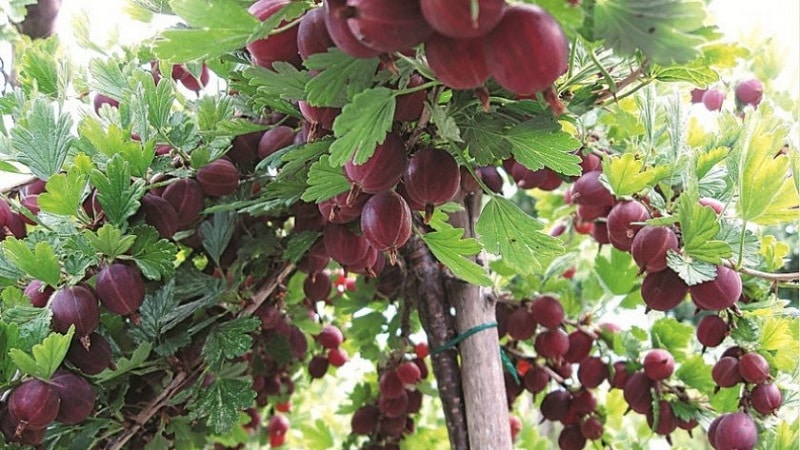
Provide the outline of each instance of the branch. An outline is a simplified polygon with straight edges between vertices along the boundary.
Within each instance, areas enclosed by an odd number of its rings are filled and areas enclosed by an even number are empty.
[[[796,272],[792,273],[771,273],[745,267],[736,267],[731,263],[727,261],[723,261],[723,265],[746,275],[764,279],[775,282],[800,282],[800,273]]]
[[[108,450],[121,450],[129,440],[165,406],[169,403],[174,396],[185,389],[187,385],[197,380],[204,368],[199,359],[195,366],[188,370],[179,370],[169,385],[164,390],[136,415],[129,420],[133,423],[117,438],[104,447]],[[238,317],[250,316],[266,300],[294,269],[294,264],[288,262],[283,265],[281,269],[273,273],[264,283],[253,296],[253,302],[246,308],[240,311]]]
[[[607,89],[600,92],[594,103],[600,105],[606,100],[613,97],[624,88],[638,80],[643,73],[646,65],[646,62],[639,67],[614,86]]]
[[[406,263],[407,271],[405,297],[416,302],[421,323],[426,333],[431,350],[435,350],[455,335],[453,319],[445,302],[445,291],[439,266],[424,243],[418,236],[413,235],[403,249],[403,257]],[[442,403],[451,449],[456,450],[469,450],[469,438],[467,430],[466,413],[462,396],[462,386],[457,352],[454,348],[430,355],[434,374],[437,381],[439,396]]]

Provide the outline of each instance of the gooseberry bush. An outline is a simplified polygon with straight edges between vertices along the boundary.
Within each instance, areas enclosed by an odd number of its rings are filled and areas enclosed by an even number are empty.
[[[134,46],[104,48],[88,38],[85,23],[75,34],[95,56],[85,68],[60,57],[59,37],[3,29],[15,47],[13,82],[0,100],[0,170],[28,175],[28,180],[3,190],[0,203],[0,447],[192,449],[290,448],[329,449],[643,448],[653,443],[720,450],[787,449],[797,446],[798,359],[797,268],[798,169],[796,102],[773,86],[774,69],[741,44],[726,42],[708,19],[702,2],[635,0],[574,1],[442,0],[173,0],[131,3],[140,21],[171,14],[180,24]],[[12,23],[40,19],[46,2],[13,1]]]

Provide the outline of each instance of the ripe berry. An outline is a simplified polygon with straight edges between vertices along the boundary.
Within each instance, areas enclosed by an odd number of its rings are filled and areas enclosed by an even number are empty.
[[[446,151],[428,147],[416,152],[411,158],[403,176],[406,192],[411,199],[426,206],[426,213],[429,208],[440,205],[452,199],[456,194],[460,186],[460,172],[458,164],[452,156]]]
[[[528,391],[534,394],[541,392],[546,388],[550,380],[550,375],[546,370],[539,366],[533,366],[524,373],[523,384]]]
[[[724,415],[716,427],[715,438],[714,444],[717,450],[752,450],[756,445],[758,438],[758,431],[754,422],[750,416],[742,412],[737,412]]]
[[[169,239],[180,229],[180,220],[177,212],[171,203],[159,196],[148,193],[143,196],[141,200],[142,209],[145,221],[156,228],[161,238]]]
[[[782,404],[782,396],[781,392],[775,384],[769,383],[766,383],[755,386],[750,394],[750,400],[751,404],[755,410],[764,415],[777,413],[776,412]]]
[[[732,387],[743,381],[739,372],[739,361],[735,358],[726,356],[721,358],[714,365],[712,369],[712,378],[717,386],[725,388]]]
[[[694,303],[701,309],[714,310],[721,310],[733,306],[740,297],[742,292],[742,283],[741,278],[737,272],[725,266],[717,265],[717,276],[712,280],[701,283],[690,287],[689,292]]]
[[[348,5],[352,6],[352,12],[348,20],[348,24],[354,36],[365,46],[387,53],[409,49],[424,41],[434,31],[423,18],[418,1],[399,2],[392,0],[349,0]]]
[[[331,348],[327,354],[327,358],[331,366],[337,367],[341,367],[348,361],[348,357],[347,353],[344,349],[340,348]]]
[[[400,379],[396,370],[389,370],[382,374],[379,380],[379,389],[381,396],[389,398],[394,398],[402,395],[405,389],[403,381]]]
[[[355,235],[346,225],[332,224],[328,223],[324,228],[323,239],[326,251],[330,257],[343,265],[350,265],[358,262],[366,256],[370,245],[364,236]]]
[[[41,429],[46,427],[56,419],[59,410],[60,400],[56,392],[46,383],[36,379],[28,379],[12,391],[8,399],[8,413],[19,423],[18,430],[33,429]]]
[[[477,14],[474,15],[469,2],[455,2],[444,0],[421,0],[420,4],[422,13],[425,19],[438,33],[455,38],[474,38],[484,36],[494,28],[501,20],[506,6],[505,0],[479,0]]]
[[[673,412],[671,405],[667,401],[659,400],[658,419],[655,418],[655,410],[651,409],[646,415],[648,424],[657,434],[664,435],[668,435],[674,431],[678,426],[678,422]]]
[[[759,354],[754,352],[750,352],[743,355],[739,360],[739,372],[744,380],[749,383],[761,384],[767,381],[770,377],[769,364],[765,358]]]
[[[327,52],[329,48],[335,45],[328,32],[325,22],[325,13],[323,8],[315,8],[308,11],[302,18],[298,27],[297,36],[297,45],[300,56],[304,61],[314,54]]]
[[[233,163],[225,159],[218,159],[202,167],[197,173],[196,178],[200,186],[203,193],[208,196],[219,197],[235,193],[238,187],[239,177],[238,170]]]
[[[247,49],[251,54],[254,64],[271,70],[274,62],[287,62],[296,66],[300,66],[301,60],[298,49],[298,27],[288,27],[283,31],[270,35],[265,38],[254,41],[247,44]],[[263,22],[289,4],[289,0],[259,0],[249,7],[248,11]],[[286,25],[286,21],[282,21],[279,27]]]
[[[295,137],[295,133],[293,129],[284,125],[278,125],[264,132],[258,140],[257,153],[259,159],[263,159],[280,150],[292,145]]]
[[[577,363],[589,356],[594,343],[594,339],[585,333],[579,330],[575,330],[569,334],[569,349],[564,356],[564,360],[568,362]]]
[[[687,293],[690,289],[677,273],[669,268],[659,272],[652,272],[647,274],[644,279],[641,286],[641,294],[644,301],[648,308],[658,311],[667,311],[676,307],[685,299]]]
[[[398,183],[408,163],[404,142],[400,136],[394,133],[389,133],[381,144],[377,146],[372,156],[365,162],[361,164],[355,164],[351,159],[344,167],[345,174],[352,184],[355,190],[370,193],[378,193],[389,190]]]
[[[705,347],[715,347],[721,344],[728,333],[728,324],[722,317],[715,315],[709,315],[703,317],[698,323],[696,331],[696,335],[699,342]]]
[[[652,395],[651,390],[653,386],[653,382],[643,371],[631,374],[625,384],[623,391],[623,397],[633,411],[644,414],[652,408]]]
[[[361,217],[361,227],[363,235],[373,248],[380,251],[388,251],[391,261],[395,262],[398,249],[404,245],[411,236],[412,220],[411,211],[404,199],[394,191],[387,191],[375,195],[368,200],[364,206]]]
[[[606,187],[601,183],[599,178],[602,172],[598,170],[587,172],[580,176],[575,182],[572,187],[571,202],[581,205],[608,206],[614,205],[614,197]]]
[[[94,408],[95,402],[95,392],[90,383],[83,377],[68,371],[59,371],[50,379],[49,383],[60,399],[60,404],[57,415],[55,420],[66,425],[72,425],[80,423],[90,416]]]
[[[329,34],[336,47],[344,53],[355,58],[372,58],[379,55],[380,51],[366,46],[355,37],[347,22],[348,20],[348,11],[347,0],[324,0],[323,7],[325,23]]]
[[[721,111],[723,103],[725,99],[726,95],[721,91],[717,89],[712,88],[707,90],[703,95],[702,102],[706,109],[710,111]]]
[[[355,411],[351,420],[351,428],[354,434],[361,435],[365,435],[372,434],[377,427],[380,416],[380,411],[375,405],[364,405]]]
[[[484,37],[484,47],[488,65],[493,76],[502,87],[516,94],[523,95],[531,95],[549,88],[556,79],[568,69],[568,46],[566,38],[558,22],[544,10],[537,6],[516,4],[507,8],[499,24],[488,34]],[[521,59],[519,55],[527,55]]]
[[[603,425],[601,421],[595,416],[590,416],[583,420],[580,424],[580,429],[581,433],[586,439],[591,440],[596,440],[601,438],[603,433]]]
[[[100,311],[96,297],[89,289],[83,286],[68,286],[55,291],[50,300],[49,306],[52,312],[52,323],[53,329],[61,333],[67,333],[71,325],[75,325],[75,336],[84,337],[96,330],[99,324]]]
[[[309,300],[314,301],[323,301],[327,299],[332,288],[332,283],[329,276],[324,273],[318,273],[311,273],[304,281],[303,288],[304,293]]]
[[[309,362],[308,367],[309,376],[313,379],[318,379],[324,377],[328,369],[329,365],[328,359],[324,356],[319,355],[315,355]]]
[[[83,345],[80,339],[73,339],[67,352],[66,359],[72,364],[86,374],[91,375],[95,375],[112,366],[112,357],[110,344],[103,336],[97,333],[91,333],[88,337],[89,344],[88,348]]]
[[[563,307],[558,299],[552,296],[546,295],[541,295],[535,299],[531,304],[531,314],[536,322],[546,328],[555,329],[560,326],[564,319],[564,311]]]
[[[135,312],[141,305],[145,297],[145,287],[143,277],[136,268],[123,264],[115,263],[105,266],[97,275],[95,290],[104,307],[113,313],[124,316]]]
[[[178,228],[184,229],[191,225],[198,219],[203,208],[203,201],[204,197],[200,185],[193,179],[184,178],[172,183],[163,190],[162,197],[172,205],[176,212],[178,217]]]
[[[402,383],[407,384],[415,384],[419,382],[421,378],[421,373],[418,367],[415,363],[411,361],[407,361],[397,366],[396,371],[398,377]]]
[[[572,424],[564,427],[560,433],[558,439],[559,450],[580,450],[584,448],[586,444],[586,440],[581,431],[580,425],[576,424]]]
[[[624,389],[626,383],[630,377],[630,373],[627,369],[627,363],[624,361],[617,361],[612,364],[613,372],[609,377],[609,383],[612,388]]]
[[[406,412],[408,405],[408,396],[407,391],[403,390],[397,397],[387,397],[380,392],[378,406],[380,410],[386,417],[393,418],[403,416]]]
[[[41,308],[46,306],[50,297],[54,292],[53,288],[44,284],[38,280],[33,280],[25,287],[24,293],[30,300],[31,304],[35,307]]]
[[[561,389],[549,393],[544,397],[540,406],[541,412],[544,418],[551,421],[558,421],[566,417],[572,401],[572,396],[568,391]]]
[[[645,355],[643,362],[644,370],[645,374],[653,381],[657,381],[665,379],[671,376],[674,370],[675,363],[674,358],[669,351],[662,349],[653,349]]]
[[[535,349],[538,355],[545,358],[553,359],[557,359],[563,356],[569,349],[569,339],[567,334],[563,331],[559,329],[547,330],[537,335],[534,344]]]
[[[537,324],[529,310],[524,306],[516,309],[507,317],[506,322],[507,332],[512,339],[519,340],[526,340],[531,338],[535,333]]]
[[[640,203],[636,201],[624,201],[615,205],[609,213],[606,222],[608,229],[609,239],[612,245],[619,250],[626,251],[630,251],[633,240],[636,235],[643,225],[634,224],[637,222],[643,222],[649,219],[650,215],[645,207]]]
[[[578,379],[583,387],[588,388],[595,388],[608,378],[609,373],[607,364],[600,357],[590,357],[581,361],[578,372]]]
[[[344,340],[343,334],[339,328],[333,325],[327,324],[322,329],[316,339],[322,347],[327,349],[338,348]]]
[[[483,85],[489,77],[490,73],[482,47],[482,39],[478,38],[470,39],[457,39],[434,33],[425,43],[425,55],[431,70],[438,80],[448,87],[459,90],[476,88]]]
[[[668,250],[678,251],[678,240],[676,235],[671,228],[662,226],[646,226],[637,232],[631,244],[631,254],[639,267],[649,272],[657,272],[667,269],[667,254]]]
[[[740,82],[735,89],[735,98],[737,103],[743,105],[749,105],[755,108],[759,105],[763,97],[763,84],[757,79],[750,79]]]
[[[428,94],[428,90],[418,90],[418,91],[397,96],[394,117],[395,122],[413,122],[420,118],[420,116],[424,109],[425,104],[425,100]],[[409,78],[407,88],[414,88],[424,85],[426,80],[414,71]]]

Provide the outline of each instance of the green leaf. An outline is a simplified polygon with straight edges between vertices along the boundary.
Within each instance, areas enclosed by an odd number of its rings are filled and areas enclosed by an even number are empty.
[[[718,264],[722,258],[729,258],[732,253],[730,245],[723,241],[715,239],[720,230],[717,214],[711,208],[700,205],[695,197],[684,194],[679,201],[679,216],[685,253],[696,259],[713,264]]]
[[[26,44],[24,49],[15,51],[14,68],[17,74],[16,83],[29,93],[36,91],[52,98],[59,97],[59,68],[60,56],[63,52],[60,48],[60,41],[56,39],[36,39]]]
[[[11,131],[11,144],[16,153],[17,160],[28,167],[34,175],[44,180],[59,172],[65,161],[74,138],[71,134],[73,123],[71,116],[63,112],[57,112],[54,106],[42,98],[37,98],[33,102],[25,117],[21,119]]]
[[[239,413],[251,405],[255,397],[255,393],[252,389],[252,381],[245,379],[227,379],[217,377],[211,385],[198,390],[198,398],[191,406],[191,412],[190,417],[196,418],[207,417],[206,423],[215,433],[220,434],[228,432],[238,421]]]
[[[212,218],[203,222],[200,226],[200,233],[203,237],[202,244],[214,262],[218,265],[220,258],[227,247],[233,235],[237,218],[236,213],[229,211],[214,213]]]
[[[74,216],[77,212],[78,207],[80,206],[83,194],[88,178],[85,174],[81,173],[77,168],[73,167],[65,174],[56,174],[49,179],[46,184],[46,192],[41,193],[38,198],[38,205],[41,210],[57,215],[70,216]]]
[[[89,71],[91,75],[90,86],[96,91],[113,99],[118,100],[124,98],[124,92],[128,87],[127,81],[133,69],[128,66],[120,67],[121,62],[115,58],[93,58],[89,64]]]
[[[8,355],[10,349],[18,347],[19,329],[14,323],[6,323],[0,320],[0,383],[4,384],[11,380],[15,375],[18,367]]]
[[[612,156],[603,163],[603,170],[602,179],[607,182],[612,189],[612,193],[618,197],[630,195],[640,192],[654,183],[657,175],[656,170],[646,168],[641,160],[637,160],[634,155],[630,153],[625,153],[622,157]]]
[[[303,231],[301,232],[294,232],[287,238],[286,245],[286,250],[284,253],[285,260],[295,263],[299,261],[316,241],[319,239],[321,233],[312,231]]]
[[[713,280],[716,276],[716,266],[711,264],[700,261],[695,261],[685,255],[676,252],[672,250],[668,250],[667,255],[667,263],[668,267],[677,273],[680,277],[689,287],[707,281]]]
[[[491,285],[491,280],[487,274],[485,269],[466,257],[477,255],[482,249],[480,243],[473,238],[463,238],[465,229],[452,227],[441,219],[437,221],[431,220],[431,225],[437,230],[420,236],[436,258],[446,266],[458,277],[470,283],[485,286]],[[437,215],[445,215],[437,212]]]
[[[341,112],[334,121],[333,130],[337,139],[331,146],[331,152],[330,163],[335,166],[343,166],[352,158],[356,164],[364,164],[374,152],[376,146],[384,141],[387,133],[391,130],[395,108],[395,99],[393,90],[383,87],[379,87],[365,90],[354,96],[351,102],[344,106]]]
[[[749,118],[747,130],[737,156],[739,160],[738,173],[739,201],[739,215],[743,220],[763,225],[774,225],[788,221],[797,221],[797,210],[800,201],[793,177],[787,176],[790,172],[789,157],[783,154],[775,156],[776,150],[780,148],[788,134],[785,125],[770,115],[769,106],[760,109]]]
[[[303,63],[310,69],[319,71],[319,73],[309,80],[305,87],[306,100],[311,106],[342,107],[347,101],[347,91],[359,93],[369,88],[374,74],[378,67],[380,61],[376,58],[366,59],[354,58],[345,54],[334,46],[326,53],[316,53]]]
[[[656,66],[653,70],[653,75],[655,79],[664,82],[687,82],[697,86],[707,86],[719,80],[719,74],[705,63],[701,62],[702,63],[679,66],[664,67]]]
[[[168,315],[173,312],[178,305],[178,302],[174,295],[175,287],[174,279],[171,279],[156,292],[147,294],[139,309],[140,323],[131,329],[131,336],[135,338],[139,343],[143,343],[147,342],[152,343],[156,341],[161,334]]]
[[[656,321],[651,328],[651,343],[654,348],[662,348],[667,350],[675,357],[678,362],[682,362],[694,335],[694,328],[690,325],[676,320],[670,317],[665,317]]]
[[[705,42],[705,38],[695,33],[703,27],[706,16],[704,4],[700,1],[690,0],[665,1],[657,0],[598,0],[594,7],[594,26],[595,38],[605,40],[606,45],[621,53],[634,54],[636,50],[640,50],[651,60],[656,63],[666,65],[687,63],[699,55],[698,47]]]
[[[221,366],[225,359],[232,359],[245,353],[252,345],[252,337],[250,333],[260,326],[260,319],[253,317],[244,317],[222,323],[212,328],[206,339],[202,352],[206,361],[215,372],[220,370]]]
[[[758,348],[767,351],[776,351],[797,345],[796,341],[792,333],[791,328],[793,326],[792,321],[778,317],[767,317],[764,321],[760,328],[760,332],[758,342]]]
[[[99,383],[104,383],[112,379],[145,365],[148,359],[152,350],[152,344],[145,342],[137,345],[130,357],[131,358],[121,357],[116,358],[114,362],[114,369],[106,369],[96,376]]]
[[[122,232],[117,228],[112,225],[107,223],[102,226],[96,233],[89,230],[85,230],[84,234],[88,241],[96,251],[105,255],[112,259],[124,254],[130,249],[136,240],[136,236],[130,235],[123,236]]]
[[[119,155],[114,155],[108,163],[105,169],[105,173],[95,168],[90,175],[91,182],[97,189],[97,197],[103,209],[108,222],[115,226],[124,232],[128,225],[127,219],[139,209],[141,197],[145,194],[145,181],[141,179],[131,180],[130,164]]]
[[[177,254],[177,247],[168,240],[160,238],[157,231],[152,226],[141,226],[133,229],[132,232],[136,237],[135,241],[130,250],[135,262],[146,278],[153,280],[165,279],[173,275],[175,271],[175,262]]]
[[[512,122],[507,118],[501,115],[485,113],[481,113],[459,123],[462,138],[468,144],[469,154],[475,158],[477,163],[483,165],[493,164],[497,160],[507,159],[511,154],[512,143],[504,138]]]
[[[710,404],[716,413],[724,413],[733,412],[738,410],[741,395],[742,385],[740,384],[736,386],[728,388],[722,388],[716,393],[710,396]]]
[[[322,419],[318,419],[312,423],[302,422],[298,427],[301,432],[302,432],[304,448],[311,450],[326,450],[334,448],[336,442],[331,428],[327,422]]]
[[[52,333],[39,344],[33,346],[32,351],[32,356],[17,348],[11,349],[8,354],[14,362],[21,370],[29,375],[45,380],[49,379],[59,367],[63,361],[69,348],[74,332],[74,325],[71,325],[69,331],[64,335],[54,332]]]
[[[288,100],[304,100],[306,95],[305,92],[305,87],[310,77],[307,72],[299,70],[289,63],[281,62],[277,62],[273,64],[273,71],[259,66],[251,66],[244,70],[243,75],[250,86],[255,86],[259,95],[265,95],[271,97],[276,97]]]
[[[555,120],[539,118],[538,117],[514,126],[506,132],[505,138],[512,146],[512,152],[516,161],[533,171],[547,167],[557,172],[567,175],[580,175],[579,157],[571,153],[580,147],[579,141],[561,129],[560,125]]]
[[[483,210],[476,224],[475,229],[481,242],[487,251],[500,256],[507,265],[521,274],[528,274],[541,269],[540,256],[556,256],[565,252],[559,240],[540,231],[544,228],[541,222],[523,212],[518,206],[506,199],[499,197],[492,197]]]
[[[305,201],[310,202],[319,202],[350,190],[350,184],[340,167],[331,165],[329,156],[322,156],[320,160],[312,165],[309,170],[308,177],[309,186],[303,194],[301,198]]]
[[[245,46],[260,24],[259,20],[248,12],[241,3],[234,0],[171,0],[170,5],[175,13],[182,17],[194,29],[174,29],[163,32],[155,44],[154,50],[159,59],[181,62],[200,59],[209,59]],[[283,16],[280,11],[277,15]]]
[[[705,363],[702,355],[696,354],[690,356],[683,361],[674,375],[689,387],[694,388],[704,393],[710,393],[716,385],[711,376],[711,366]]]
[[[32,251],[25,241],[19,240],[13,237],[6,237],[3,249],[6,257],[12,263],[24,271],[31,277],[39,280],[53,287],[57,287],[60,276],[60,265],[54,249],[48,242],[43,241],[36,243]]]
[[[634,285],[638,277],[639,270],[629,253],[620,251],[615,248],[611,248],[609,258],[599,252],[595,259],[595,272],[613,295],[627,295],[634,289]]]
[[[430,120],[436,127],[436,135],[441,138],[453,142],[464,142],[461,136],[461,131],[454,117],[450,114],[450,110],[443,105],[439,104],[435,104],[430,106],[431,115]]]
[[[122,129],[114,123],[104,129],[102,123],[91,117],[87,117],[79,125],[80,136],[91,144],[97,152],[108,158],[118,154],[131,165],[131,173],[135,176],[144,176],[152,163],[155,155],[155,147],[153,142],[143,143],[131,139],[129,131]]]

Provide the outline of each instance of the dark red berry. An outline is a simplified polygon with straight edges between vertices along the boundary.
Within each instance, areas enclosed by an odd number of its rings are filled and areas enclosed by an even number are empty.
[[[408,1],[398,2],[394,0],[348,0],[352,11],[347,23],[354,36],[365,46],[387,53],[409,49],[424,41],[431,34],[433,30],[423,18],[418,1]]]
[[[427,206],[438,206],[452,199],[456,194],[460,186],[460,172],[458,164],[452,156],[446,151],[428,147],[418,151],[411,157],[403,177],[406,192],[411,199]]]
[[[321,378],[325,375],[327,371],[329,366],[329,362],[326,356],[316,355],[309,361],[308,368],[309,376],[313,379],[317,379]]]
[[[95,290],[97,295],[104,307],[113,313],[121,315],[128,315],[136,311],[142,303],[145,297],[145,285],[141,274],[136,268],[123,264],[115,263],[104,267],[97,275]]]
[[[251,42],[246,46],[251,55],[254,64],[271,70],[274,62],[286,62],[299,67],[301,60],[298,49],[298,27],[288,27],[280,32],[258,40]],[[291,2],[288,0],[259,0],[249,7],[248,11],[260,20],[265,21]],[[284,20],[278,27],[286,25]]]
[[[53,288],[45,284],[38,280],[33,280],[25,287],[24,293],[30,300],[31,304],[35,307],[41,308],[46,306],[50,297],[54,292]]]
[[[735,98],[737,103],[743,105],[749,105],[755,108],[759,105],[762,100],[764,88],[762,83],[757,79],[748,79],[737,84],[735,90]]]
[[[558,438],[558,445],[560,450],[582,450],[586,444],[586,439],[583,435],[579,424],[572,424],[564,427],[561,431]]]
[[[163,190],[162,197],[172,205],[178,216],[178,225],[180,229],[184,229],[190,226],[198,219],[203,208],[203,204],[204,196],[200,185],[193,179],[184,178],[172,183]]]
[[[678,251],[678,240],[676,235],[671,228],[663,226],[646,226],[637,232],[631,244],[631,254],[640,268],[649,272],[656,272],[661,271],[667,268],[667,261],[666,259],[668,250]]]
[[[759,354],[754,352],[750,352],[743,355],[739,360],[739,372],[744,380],[749,383],[760,384],[766,382],[770,377],[769,364],[765,358]]]
[[[321,332],[317,335],[316,339],[320,344],[323,347],[327,349],[338,348],[344,340],[344,336],[339,328],[333,325],[327,324],[322,328]]]
[[[57,416],[55,420],[66,425],[72,425],[80,423],[90,416],[94,408],[95,402],[95,392],[90,383],[83,377],[68,371],[59,371],[50,379],[49,383],[55,391],[60,399],[60,405]]]
[[[56,392],[45,382],[35,379],[28,379],[12,391],[8,399],[8,411],[12,418],[19,422],[18,431],[29,429],[41,429],[46,427],[56,419],[59,410],[60,400]]]
[[[425,55],[431,70],[438,80],[444,85],[453,89],[472,89],[483,85],[490,75],[485,56],[483,52],[482,39],[478,38],[470,39],[457,39],[434,33],[425,43]]]
[[[484,39],[484,47],[488,65],[492,75],[503,88],[520,95],[531,95],[549,88],[561,74],[567,72],[569,52],[566,38],[558,22],[539,6],[515,4],[507,8],[500,22]]]
[[[380,417],[380,412],[378,408],[373,405],[365,405],[356,410],[351,420],[351,428],[354,434],[363,435],[372,434],[377,428]]]
[[[764,383],[754,387],[750,394],[750,401],[753,408],[761,414],[774,414],[780,407],[783,399],[781,392],[775,384],[769,383]]]
[[[540,406],[541,412],[544,418],[551,421],[558,421],[566,417],[572,401],[572,396],[568,391],[561,389],[549,393],[544,397]]]
[[[505,0],[481,0],[477,2],[477,14],[473,14],[470,2],[454,2],[446,0],[421,0],[420,4],[422,13],[425,19],[438,33],[455,38],[474,38],[484,36],[494,28],[501,20],[506,6]]]
[[[755,446],[758,440],[758,429],[752,418],[748,414],[741,412],[737,412],[724,415],[717,426],[715,434],[715,444],[716,450],[752,450]]]
[[[552,329],[558,328],[564,320],[564,311],[563,307],[558,299],[552,296],[546,295],[540,295],[531,304],[531,314],[536,322],[544,327]]]
[[[707,90],[703,95],[702,100],[703,105],[710,111],[721,111],[723,103],[725,99],[726,95],[721,91],[717,89],[712,88]]]
[[[557,359],[563,356],[569,349],[569,339],[567,334],[563,331],[559,329],[550,329],[540,333],[536,337],[534,345],[536,351],[539,356],[552,359]]]
[[[689,292],[694,303],[701,309],[714,310],[721,310],[733,306],[740,297],[742,292],[742,283],[741,278],[737,272],[725,266],[717,265],[717,276],[712,280],[701,283],[690,287]]]
[[[735,358],[728,356],[720,358],[714,365],[712,369],[712,378],[717,385],[717,386],[725,388],[732,387],[743,381],[739,372],[739,361]]]
[[[583,387],[588,388],[595,388],[608,378],[609,372],[607,363],[598,357],[590,357],[581,361],[578,372],[578,379]]]
[[[403,140],[396,133],[389,133],[381,144],[377,146],[372,156],[362,164],[356,164],[351,160],[344,167],[345,173],[353,185],[358,190],[369,193],[379,193],[390,189],[397,184],[406,168],[408,161]]]
[[[95,375],[112,366],[112,354],[110,345],[106,339],[101,335],[97,333],[92,333],[88,336],[89,347],[84,346],[80,339],[73,339],[67,352],[66,359],[72,364],[86,374],[91,375]]]
[[[524,306],[516,309],[507,317],[506,322],[507,332],[511,338],[518,340],[526,340],[531,338],[535,333],[537,324],[529,310]]]
[[[231,194],[237,191],[239,179],[239,173],[235,165],[226,159],[218,159],[201,168],[197,173],[196,178],[200,186],[202,191],[205,195],[219,197]]]
[[[651,390],[653,386],[653,382],[643,371],[631,374],[625,384],[623,391],[623,397],[633,411],[644,414],[652,408],[652,395]]]
[[[148,193],[143,196],[141,200],[142,210],[144,214],[145,221],[156,228],[161,238],[169,239],[180,229],[180,222],[178,214],[172,204],[160,196]]]
[[[685,299],[687,293],[689,292],[689,288],[676,272],[670,269],[661,271],[648,273],[643,280],[641,288],[641,294],[644,301],[648,308],[658,311],[667,311],[676,307]]]
[[[71,325],[75,325],[75,336],[84,337],[95,331],[99,324],[100,311],[97,299],[91,290],[83,286],[68,286],[55,291],[50,300],[49,306],[52,312],[52,323],[53,329],[61,333],[67,333]]]
[[[698,323],[696,331],[696,335],[699,342],[705,347],[715,347],[721,344],[728,333],[728,324],[722,317],[715,315],[709,315],[703,317]]]
[[[347,6],[347,0],[324,0],[323,4],[324,18],[329,35],[339,50],[348,55],[355,58],[370,58],[380,55],[380,51],[366,46],[355,37],[347,22],[349,16],[352,13]]]
[[[637,224],[645,221],[649,219],[650,215],[645,207],[640,203],[636,201],[624,201],[615,205],[609,213],[606,222],[611,243],[616,248],[623,251],[630,251],[633,240],[636,235],[643,225]]]
[[[654,408],[652,409],[646,414],[648,424],[652,430],[661,435],[668,435],[674,431],[678,425],[678,421],[674,414],[671,406],[667,401],[661,400],[658,404],[658,417],[656,417]]]
[[[653,349],[646,354],[643,361],[644,371],[645,373],[651,380],[656,381],[663,380],[670,377],[674,371],[675,363],[674,358],[670,352],[664,349]]]

